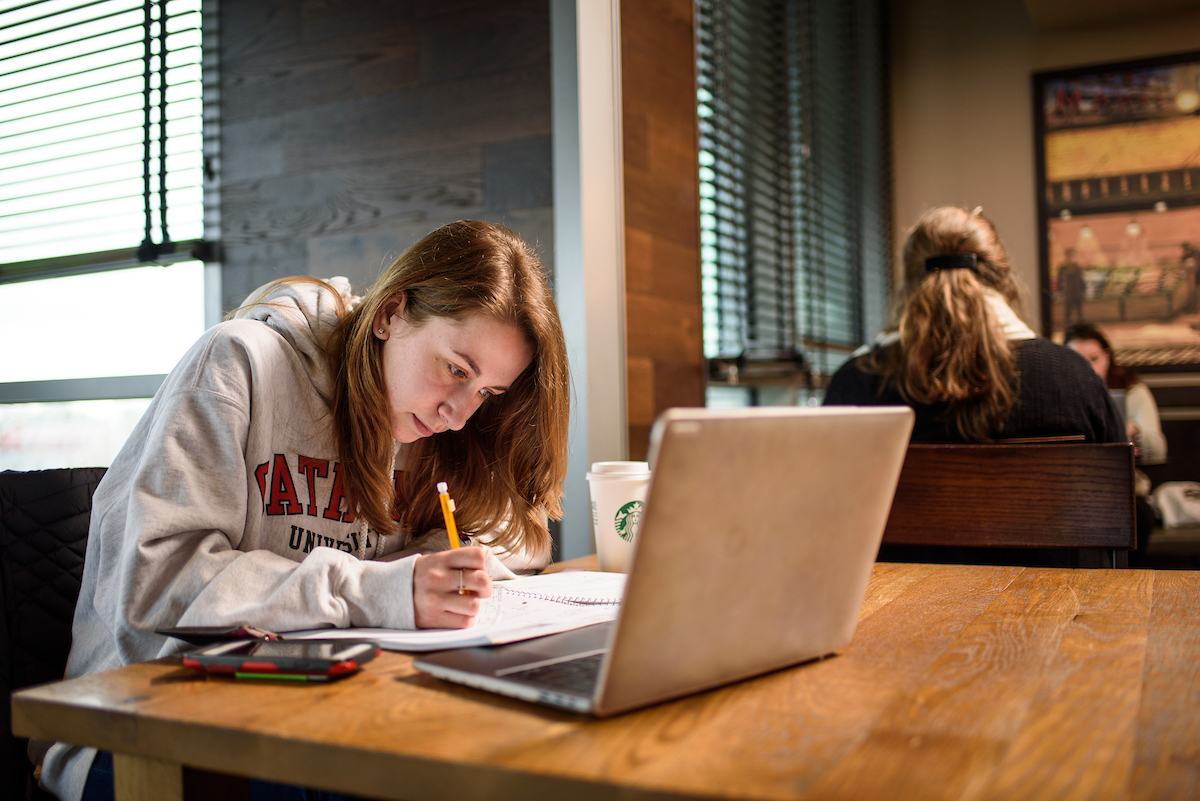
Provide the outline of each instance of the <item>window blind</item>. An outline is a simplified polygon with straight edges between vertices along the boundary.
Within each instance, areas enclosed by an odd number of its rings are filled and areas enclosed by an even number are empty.
[[[203,256],[204,204],[203,78],[201,0],[42,0],[0,3],[0,259],[0,280],[23,280],[56,272]]]
[[[757,375],[792,381],[812,370],[818,383],[885,323],[890,248],[885,78],[884,19],[879,0],[696,0],[704,343],[713,379],[744,383]]]

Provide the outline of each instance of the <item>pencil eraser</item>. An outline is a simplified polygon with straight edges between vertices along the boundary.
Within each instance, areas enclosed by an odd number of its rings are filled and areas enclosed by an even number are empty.
[[[439,494],[444,494],[448,493],[448,484],[445,482],[438,482],[436,486],[437,490]]]

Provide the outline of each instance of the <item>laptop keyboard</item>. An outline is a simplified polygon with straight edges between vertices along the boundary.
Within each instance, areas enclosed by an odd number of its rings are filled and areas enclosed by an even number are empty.
[[[591,695],[598,679],[603,653],[595,653],[581,658],[564,661],[506,674],[507,678],[554,690],[583,695]]]

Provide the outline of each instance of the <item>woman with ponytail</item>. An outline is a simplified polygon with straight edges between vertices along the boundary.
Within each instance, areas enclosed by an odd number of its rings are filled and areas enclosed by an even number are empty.
[[[324,627],[455,628],[471,626],[495,578],[513,578],[510,568],[538,568],[551,556],[547,519],[560,517],[568,425],[569,381],[563,332],[541,263],[513,231],[486,222],[460,221],[435,230],[400,256],[360,300],[344,279],[285,278],[260,289],[225,321],[208,330],[169,375],[95,493],[67,678],[177,653],[187,644],[156,632],[165,628],[253,626],[277,632]],[[45,753],[42,782],[63,801],[112,797],[111,756],[58,742]],[[468,546],[450,550],[435,486],[447,481]],[[291,793],[252,785],[251,798],[299,797]]]
[[[913,441],[972,442],[1081,435],[1088,442],[1122,441],[1124,436],[1107,390],[1085,361],[1073,351],[1037,337],[1012,310],[1019,300],[1018,288],[1005,251],[991,222],[977,210],[941,206],[924,213],[911,231],[904,249],[904,282],[896,300],[893,327],[839,369],[826,389],[826,405],[906,404],[916,411]]]

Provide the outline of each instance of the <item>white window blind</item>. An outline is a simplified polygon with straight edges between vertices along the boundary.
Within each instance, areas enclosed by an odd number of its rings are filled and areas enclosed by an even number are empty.
[[[205,265],[219,220],[215,207],[216,107],[216,0],[0,0],[0,335],[11,346],[9,359],[0,359],[0,470],[107,465],[169,370],[215,317],[209,299],[219,296],[214,264]]]
[[[885,324],[889,266],[889,228],[884,19],[880,0],[697,0],[697,37],[704,345],[714,383],[805,383],[810,370],[816,387],[859,345]]]
[[[0,230],[0,280],[16,280],[63,270],[178,259],[195,255],[204,232],[203,70],[201,0],[45,0],[0,3]]]

